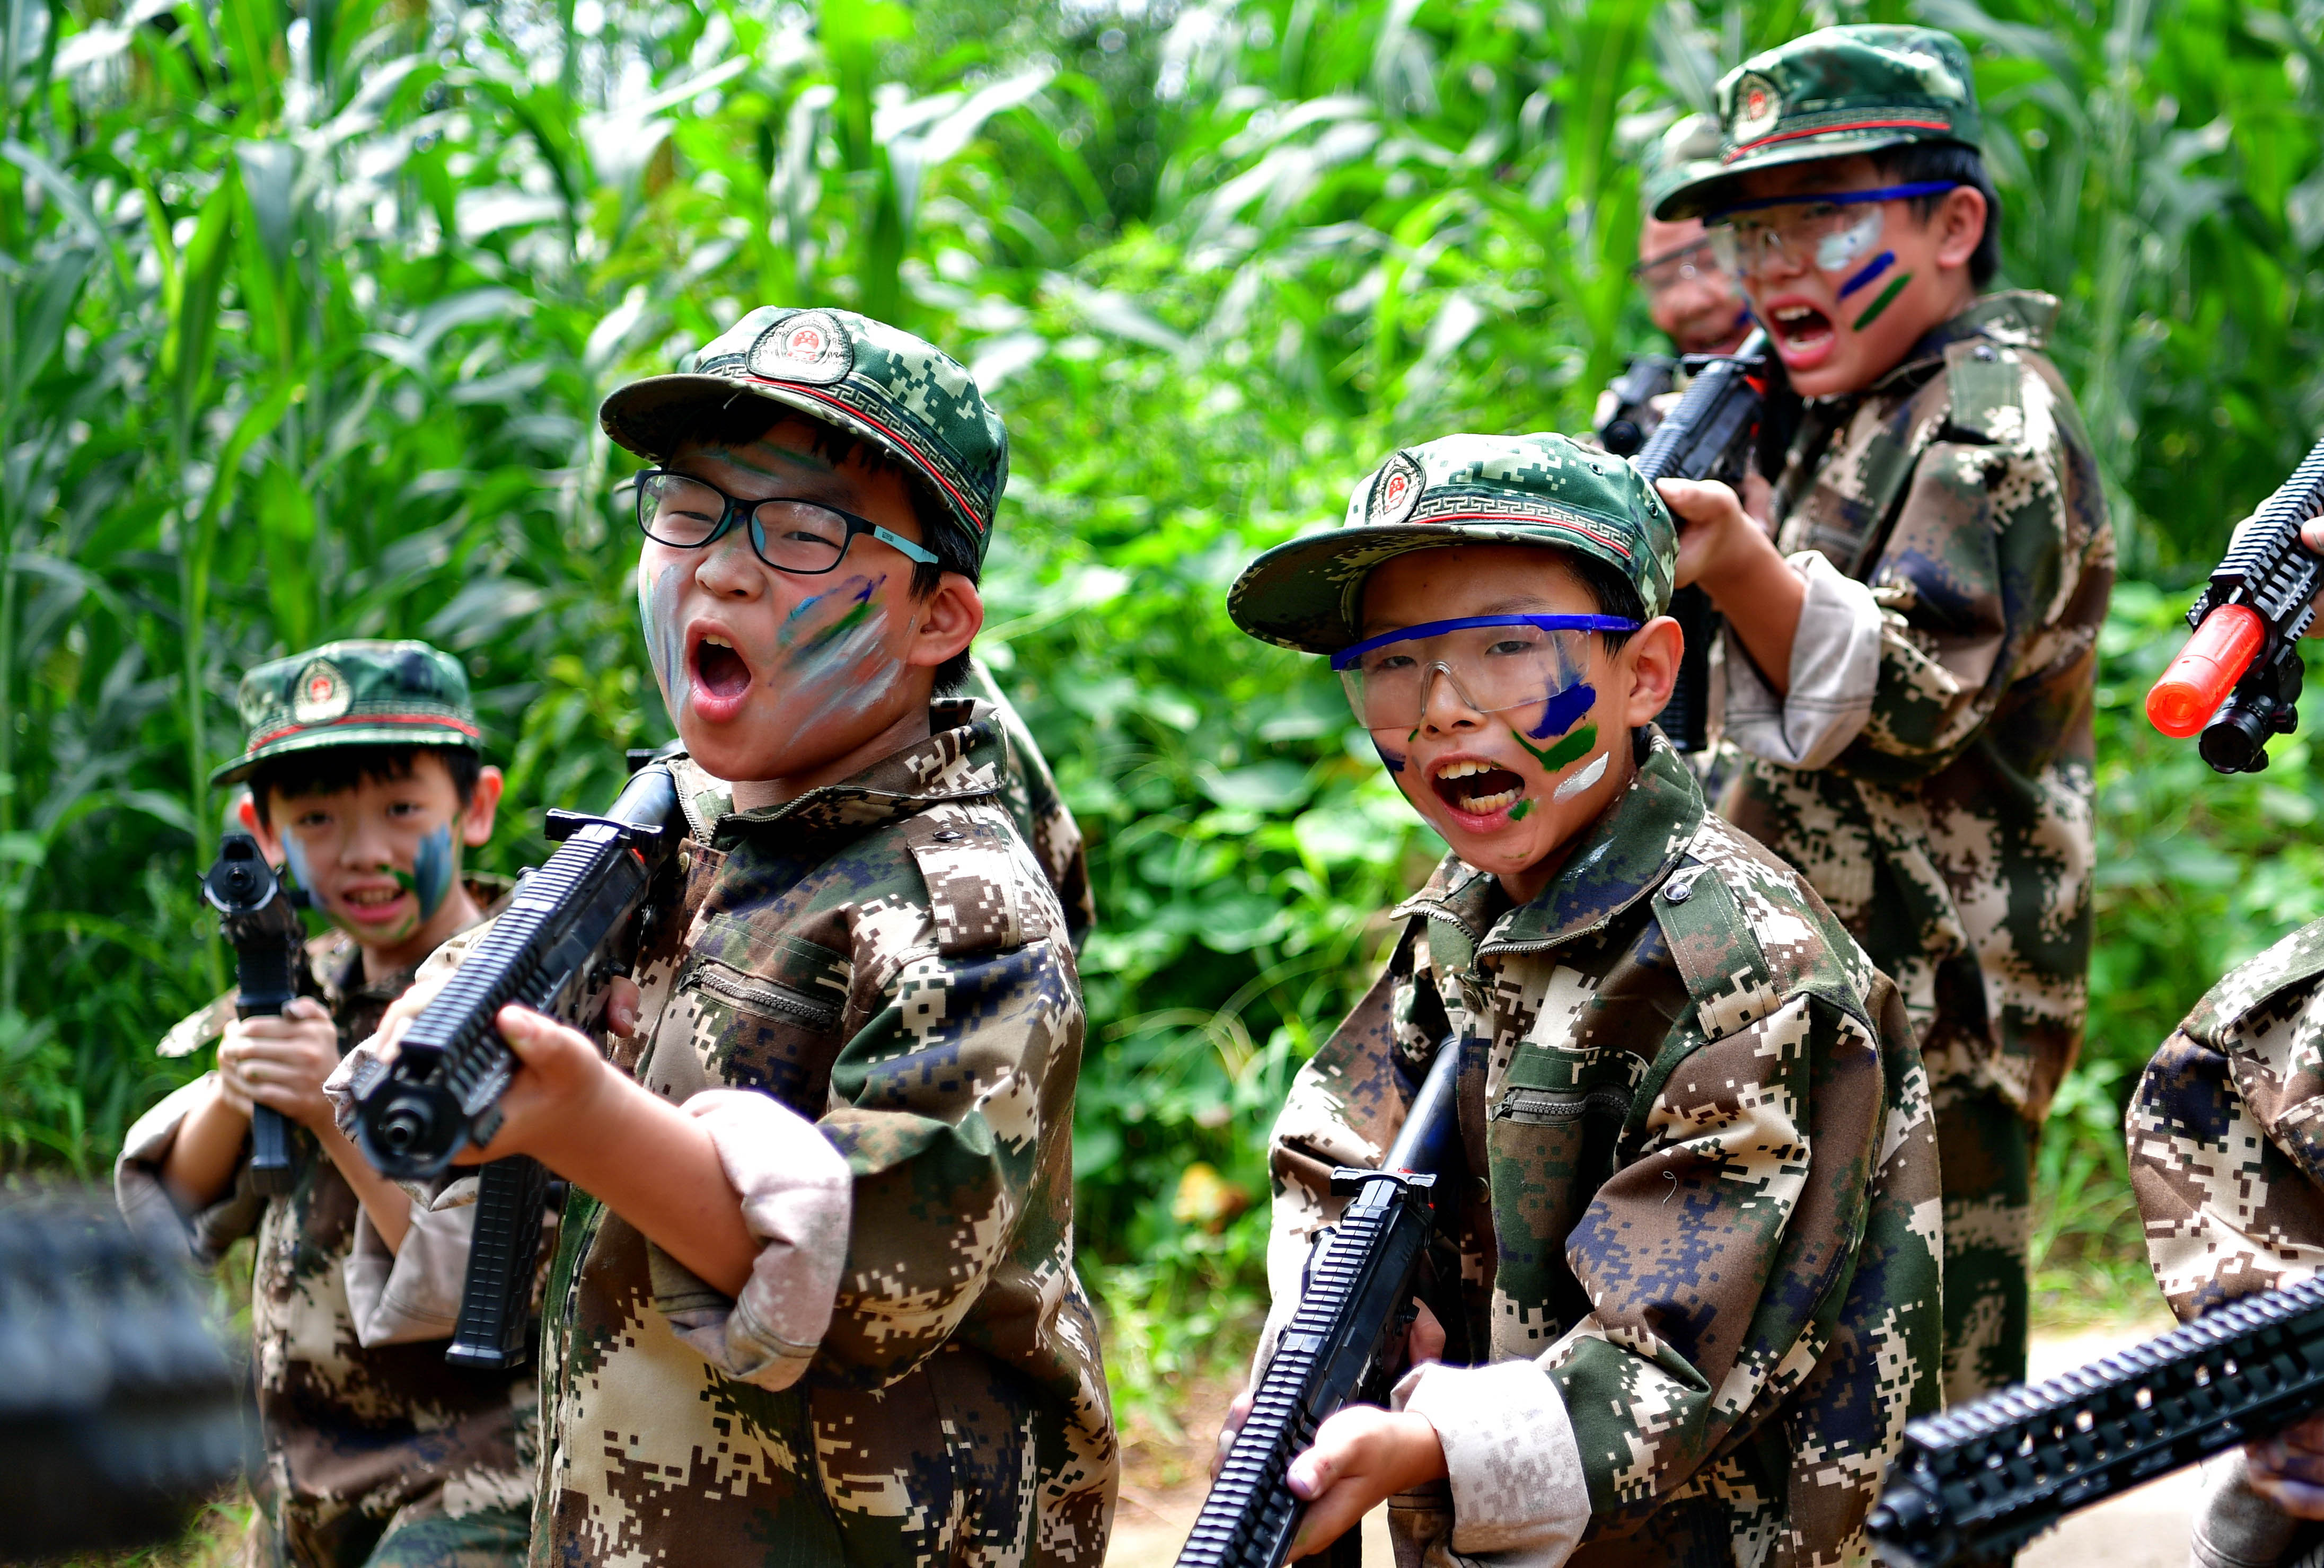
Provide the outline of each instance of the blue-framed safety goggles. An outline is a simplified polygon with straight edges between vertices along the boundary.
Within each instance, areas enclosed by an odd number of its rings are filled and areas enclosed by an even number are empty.
[[[1587,671],[1587,640],[1591,634],[1637,632],[1641,622],[1606,615],[1504,614],[1453,619],[1404,627],[1359,642],[1331,656],[1359,721],[1368,729],[1403,728],[1418,723],[1427,709],[1431,687],[1441,675],[1467,708],[1480,714],[1541,706],[1582,683]]]

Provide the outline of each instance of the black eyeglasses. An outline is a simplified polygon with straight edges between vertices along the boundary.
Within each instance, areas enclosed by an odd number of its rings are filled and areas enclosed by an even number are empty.
[[[700,479],[663,469],[649,469],[634,476],[637,524],[648,538],[678,549],[705,548],[745,521],[753,552],[770,567],[797,575],[819,575],[836,568],[855,537],[867,533],[920,565],[939,565],[936,554],[861,516],[819,503],[787,498],[745,500],[733,497]]]

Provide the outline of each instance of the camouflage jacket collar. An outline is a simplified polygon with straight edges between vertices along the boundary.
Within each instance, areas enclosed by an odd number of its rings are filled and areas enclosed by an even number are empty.
[[[1920,383],[1942,367],[1946,350],[1952,345],[1978,337],[2000,346],[2039,350],[2045,348],[2060,309],[2056,297],[2034,291],[2009,291],[1977,298],[1968,308],[1929,332],[1907,354],[1904,361],[1873,384],[1869,391],[1877,395]]]
[[[1479,954],[1542,951],[1600,931],[1667,877],[1706,815],[1704,800],[1691,770],[1659,730],[1646,730],[1637,773],[1623,794],[1580,835],[1564,865],[1542,893],[1525,905],[1511,909],[1496,879],[1448,854],[1425,889],[1391,912],[1395,918],[1423,915],[1452,920],[1473,937],[1482,933]]]
[[[694,803],[714,847],[724,850],[779,830],[784,853],[794,856],[803,851],[802,840],[855,833],[917,814],[936,804],[986,798],[998,795],[1011,761],[991,706],[966,699],[945,698],[930,705],[930,734],[900,749],[840,783],[820,787],[777,807],[733,811],[731,785],[694,793]]]
[[[369,1004],[383,1008],[401,994],[413,982],[416,965],[377,978],[361,975],[362,959],[360,949],[350,936],[336,928],[322,941],[328,945],[309,945],[310,967],[325,1003],[336,1017],[350,1005]],[[463,885],[485,918],[496,915],[512,894],[514,880],[492,873],[475,872],[463,877]]]

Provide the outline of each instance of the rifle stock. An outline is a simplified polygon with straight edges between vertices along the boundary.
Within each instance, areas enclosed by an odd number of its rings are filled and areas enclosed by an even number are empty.
[[[1312,1258],[1300,1305],[1281,1335],[1253,1400],[1177,1561],[1177,1568],[1277,1568],[1286,1561],[1306,1507],[1286,1486],[1286,1469],[1326,1418],[1351,1403],[1382,1401],[1414,1314],[1414,1278],[1436,1227],[1435,1181],[1459,1157],[1455,1105],[1459,1042],[1448,1039],[1441,1047],[1381,1169],[1336,1169],[1332,1190],[1352,1197],[1342,1216]],[[1333,1554],[1333,1563],[1353,1568],[1360,1547],[1352,1530]]]

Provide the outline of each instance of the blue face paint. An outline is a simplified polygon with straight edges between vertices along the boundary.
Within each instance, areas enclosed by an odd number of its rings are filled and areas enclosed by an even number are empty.
[[[285,831],[282,836],[286,862],[292,879],[300,889],[312,899],[316,891],[316,886],[299,841],[294,833]]]
[[[1867,286],[1881,276],[1895,260],[1893,251],[1884,251],[1843,283],[1838,293],[1839,299],[1845,299]]]
[[[416,853],[413,871],[408,878],[397,872],[397,880],[407,884],[420,903],[419,924],[424,925],[442,906],[451,888],[456,862],[449,824],[440,825],[421,840]]]
[[[650,582],[642,560],[638,574],[638,594],[641,626],[658,684],[674,725],[689,687],[684,669],[684,630],[678,614],[683,565],[670,565]]]
[[[1548,697],[1540,724],[1526,733],[1531,738],[1538,740],[1563,734],[1593,709],[1597,697],[1594,687],[1584,682],[1567,687]]]
[[[1406,758],[1388,750],[1375,739],[1372,742],[1376,752],[1391,774],[1401,774],[1406,768]]]

